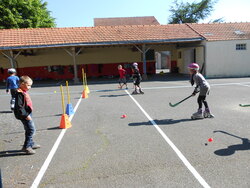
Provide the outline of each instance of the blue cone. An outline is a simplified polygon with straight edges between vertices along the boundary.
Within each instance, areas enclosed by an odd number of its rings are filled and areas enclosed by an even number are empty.
[[[72,104],[67,104],[66,109],[66,114],[69,116],[73,114],[74,114],[74,110]]]

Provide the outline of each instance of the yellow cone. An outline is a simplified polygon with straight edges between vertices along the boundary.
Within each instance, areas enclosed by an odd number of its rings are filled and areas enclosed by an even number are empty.
[[[87,93],[89,94],[90,92],[89,88],[86,84],[86,88],[85,88]]]

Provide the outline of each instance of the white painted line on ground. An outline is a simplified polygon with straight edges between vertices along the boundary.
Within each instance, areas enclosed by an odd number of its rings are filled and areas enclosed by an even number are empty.
[[[190,88],[193,86],[164,86],[166,87],[162,86],[160,87],[143,87],[143,90],[147,90],[150,89],[148,90],[157,89],[169,89],[184,88]]]
[[[167,136],[155,122],[141,106],[127,90],[125,90],[125,91],[135,103],[140,109],[148,119],[161,135],[174,151],[184,164],[190,171],[199,182],[204,188],[210,188],[210,187],[206,182],[196,170],[189,162],[181,152]]]
[[[50,152],[42,166],[35,179],[31,187],[32,188],[37,188],[40,183],[40,182],[44,175],[53,157],[58,148],[63,137],[67,130],[68,129],[62,129],[62,130],[56,141],[53,146]],[[80,97],[74,109],[74,111],[75,113],[70,116],[69,119],[71,121],[73,119],[74,115],[75,114],[82,99],[82,97]]]
[[[153,87],[145,87],[145,88],[143,87],[144,90],[160,89],[170,89],[185,88],[191,88],[192,86],[187,85],[185,86],[169,86]],[[214,84],[210,84],[210,86],[227,86],[236,85],[240,85],[250,87],[249,85],[244,85],[246,84],[250,84],[250,82],[244,82],[240,83],[228,83]]]
[[[191,88],[192,86],[188,85],[178,86],[168,86],[152,87],[143,87],[144,90],[162,89],[170,89],[187,88]],[[210,86],[227,86],[236,85],[240,85],[248,87],[250,87],[250,85],[246,85],[249,84],[250,84],[250,82],[241,82],[239,83],[228,83],[214,84],[210,84]],[[56,95],[61,93],[57,92],[59,93],[55,93],[52,91],[50,92],[38,92],[40,93],[34,92],[29,93],[32,95]],[[118,91],[121,89],[111,89],[107,90],[103,89],[105,90],[89,90],[92,92],[99,92]],[[6,93],[2,94],[1,93],[0,97],[9,97],[9,94],[4,94]],[[71,95],[73,92],[74,94],[81,93],[80,89],[79,91],[71,91]],[[167,80],[166,82],[168,82]]]
[[[212,86],[222,86],[233,85],[237,85],[250,84],[250,82],[241,82],[237,83],[228,83],[214,84],[209,84]]]
[[[192,88],[193,86],[186,84],[188,85],[174,86],[168,86],[152,87],[143,87],[144,90],[162,89],[171,89],[186,88]],[[236,83],[226,83],[214,84],[210,84],[210,86],[226,86],[237,85],[241,85],[250,87],[250,86],[244,84],[250,84],[250,82],[238,82]],[[111,89],[109,90],[91,90],[94,92],[98,92],[113,91],[118,91],[121,89]]]
[[[247,87],[250,87],[250,85],[243,84],[239,84],[239,85]]]

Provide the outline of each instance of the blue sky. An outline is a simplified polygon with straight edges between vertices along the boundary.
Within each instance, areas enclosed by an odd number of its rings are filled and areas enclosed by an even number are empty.
[[[57,27],[91,27],[94,23],[93,19],[96,18],[123,17],[150,16],[155,16],[158,21],[162,24],[167,24],[170,14],[169,10],[171,5],[174,0],[70,0],[72,1],[64,0],[42,0],[48,3],[47,9],[51,12],[52,17],[56,18]],[[201,22],[205,23],[211,20],[218,18],[223,17],[226,22],[250,22],[250,15],[249,11],[250,5],[250,0],[218,0],[214,7],[214,10],[209,17],[209,18]],[[201,0],[187,0],[183,0],[183,2],[198,2]]]

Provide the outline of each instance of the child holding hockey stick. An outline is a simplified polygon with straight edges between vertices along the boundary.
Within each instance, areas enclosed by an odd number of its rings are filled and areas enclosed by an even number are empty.
[[[142,79],[141,75],[138,68],[138,65],[135,61],[132,66],[132,73],[133,73],[132,77],[134,81],[133,80],[135,89],[132,93],[133,94],[144,94],[144,92],[142,90],[140,86],[140,83]]]
[[[190,63],[188,67],[191,75],[191,79],[190,81],[192,86],[193,86],[195,82],[196,86],[192,94],[194,97],[198,92],[199,94],[199,95],[197,99],[198,105],[198,111],[192,115],[191,119],[201,119],[205,117],[206,118],[213,118],[214,116],[215,115],[211,114],[208,104],[206,100],[206,96],[209,94],[210,86],[208,82],[206,80],[200,72],[199,74],[199,65],[196,63]],[[202,104],[204,104],[205,108],[204,113],[202,113]]]

